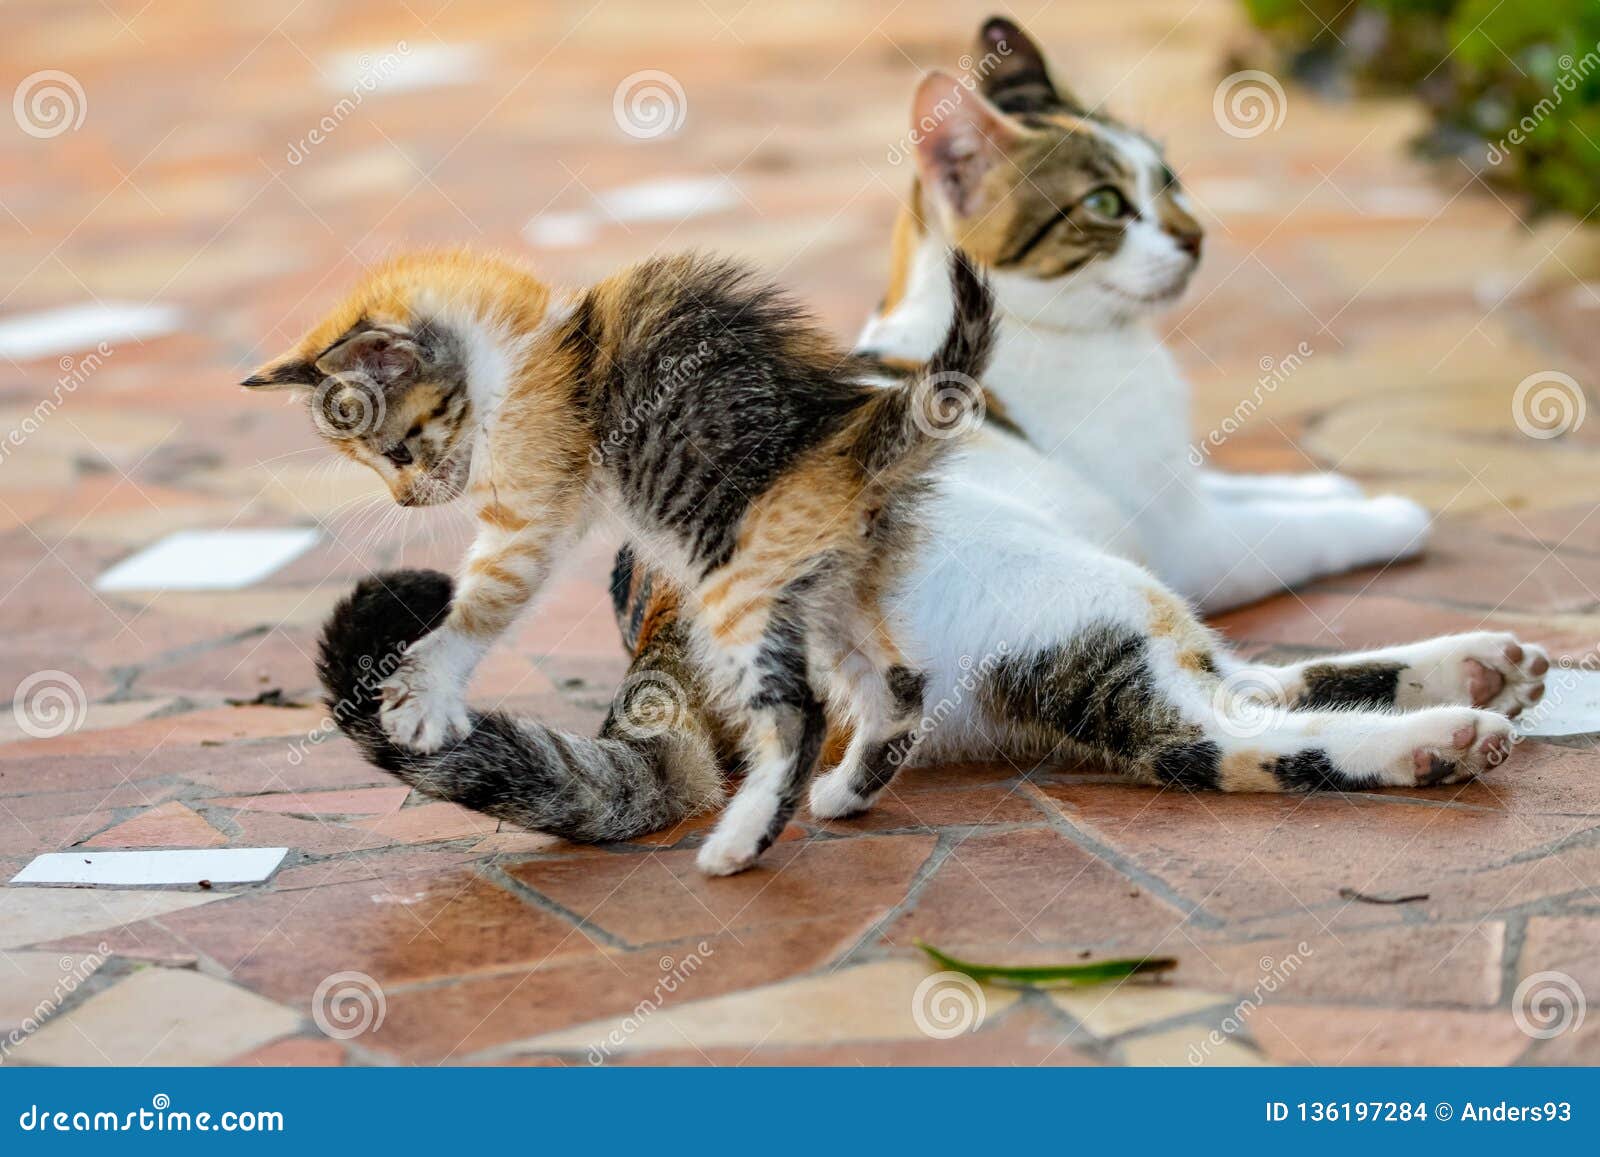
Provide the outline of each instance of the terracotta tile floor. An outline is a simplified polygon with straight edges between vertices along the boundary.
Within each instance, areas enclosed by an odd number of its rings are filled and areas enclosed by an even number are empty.
[[[756,873],[708,882],[691,867],[702,823],[618,849],[577,848],[410,796],[338,742],[315,743],[314,686],[310,653],[318,621],[355,576],[382,564],[450,565],[466,532],[445,518],[384,518],[366,477],[332,468],[292,404],[243,396],[231,383],[305,324],[356,267],[402,244],[463,241],[528,254],[556,278],[587,279],[658,247],[716,245],[778,270],[844,333],[854,329],[881,291],[889,225],[909,174],[889,159],[920,66],[955,66],[984,11],[967,4],[514,3],[414,0],[408,4],[63,0],[8,5],[2,56],[7,84],[57,85],[68,106],[0,130],[0,427],[20,432],[0,461],[0,683],[17,689],[41,671],[67,689],[65,733],[26,712],[0,722],[0,866],[8,879],[37,853],[81,849],[287,845],[285,864],[266,884],[143,891],[0,887],[0,1033],[49,1000],[55,1013],[8,1055],[20,1063],[777,1063],[1600,1062],[1600,1017],[1580,1032],[1536,1040],[1512,1016],[1519,982],[1552,969],[1600,992],[1600,781],[1589,743],[1523,746],[1511,768],[1464,789],[1309,799],[1193,797],[1122,786],[1071,768],[952,767],[905,778],[874,814],[845,824],[799,823]],[[1247,649],[1297,655],[1487,626],[1512,628],[1575,659],[1600,638],[1600,421],[1553,440],[1525,437],[1512,420],[1512,391],[1540,371],[1587,375],[1600,360],[1595,239],[1559,219],[1532,225],[1454,168],[1430,173],[1403,152],[1419,118],[1405,103],[1326,106],[1291,88],[1284,126],[1250,139],[1221,132],[1211,98],[1240,20],[1226,0],[1055,1],[1030,19],[1072,86],[1160,134],[1207,212],[1212,240],[1200,284],[1172,319],[1172,348],[1196,381],[1198,431],[1217,427],[1264,372],[1304,342],[1313,352],[1217,455],[1231,468],[1337,467],[1440,509],[1436,549],[1424,563],[1339,578],[1222,618],[1219,627]],[[609,544],[596,543],[484,673],[475,695],[592,730],[624,665],[600,585]],[[978,1030],[948,1034],[912,1012],[929,969],[910,945],[917,935],[982,958],[1029,960],[1161,951],[1182,961],[1170,984],[1068,993],[986,992]],[[321,526],[321,544],[263,582],[238,590],[99,593],[97,574],[173,530]],[[612,119],[618,84],[644,69],[667,72],[683,93],[677,134],[638,140]],[[688,180],[700,214],[614,220],[595,210],[609,190],[656,179]],[[1339,889],[1429,895],[1403,907],[1351,903]],[[102,304],[100,316],[38,314]]]

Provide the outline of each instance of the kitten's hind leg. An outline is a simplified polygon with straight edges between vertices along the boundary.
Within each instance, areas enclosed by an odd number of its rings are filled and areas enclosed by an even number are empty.
[[[1336,498],[1360,499],[1365,496],[1359,484],[1340,474],[1329,472],[1294,474],[1265,474],[1233,473],[1201,468],[1196,475],[1199,490],[1211,497],[1225,501],[1272,499],[1291,501],[1317,501]]]
[[[899,662],[870,661],[855,651],[841,665],[836,675],[847,684],[843,696],[852,703],[855,731],[839,767],[814,781],[809,800],[813,815],[821,819],[840,818],[866,810],[908,760],[921,736],[925,675]]]
[[[1239,665],[1224,659],[1225,668],[1240,686],[1248,688],[1258,697],[1298,710],[1349,708],[1415,710],[1432,706],[1451,705],[1483,708],[1514,718],[1542,699],[1549,662],[1545,649],[1504,632],[1474,632],[1360,653],[1319,658],[1283,666]]]
[[[732,721],[743,724],[746,777],[697,855],[697,866],[709,875],[730,875],[748,868],[777,840],[795,812],[818,762],[826,732],[826,714],[810,683],[810,662],[804,616],[798,608],[806,596],[803,590],[771,600],[761,595],[703,604],[702,625],[707,674],[732,708]]]

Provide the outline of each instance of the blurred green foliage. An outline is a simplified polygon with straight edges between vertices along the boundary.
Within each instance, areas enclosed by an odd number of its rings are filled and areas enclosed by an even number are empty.
[[[1561,210],[1586,219],[1600,204],[1600,0],[1242,0],[1252,19],[1291,55],[1296,73],[1318,85],[1415,91],[1434,114],[1435,130],[1424,143],[1431,151],[1457,153],[1480,169],[1486,179],[1524,193],[1539,210]]]

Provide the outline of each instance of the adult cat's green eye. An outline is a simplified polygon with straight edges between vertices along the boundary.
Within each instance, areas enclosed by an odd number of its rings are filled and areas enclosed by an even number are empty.
[[[1089,193],[1082,201],[1084,208],[1093,215],[1108,220],[1116,220],[1126,215],[1129,209],[1127,201],[1119,191],[1110,187],[1105,187]]]

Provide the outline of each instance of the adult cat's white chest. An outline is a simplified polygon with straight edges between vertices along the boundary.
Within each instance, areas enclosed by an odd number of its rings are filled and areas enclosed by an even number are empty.
[[[1155,496],[1184,485],[1183,475],[1190,470],[1185,451],[1189,426],[1188,391],[1170,355],[1147,325],[1135,324],[1093,332],[1029,326],[1007,319],[1004,323],[987,382],[1042,455],[1070,468],[1116,502],[1130,518],[1140,514]]]

